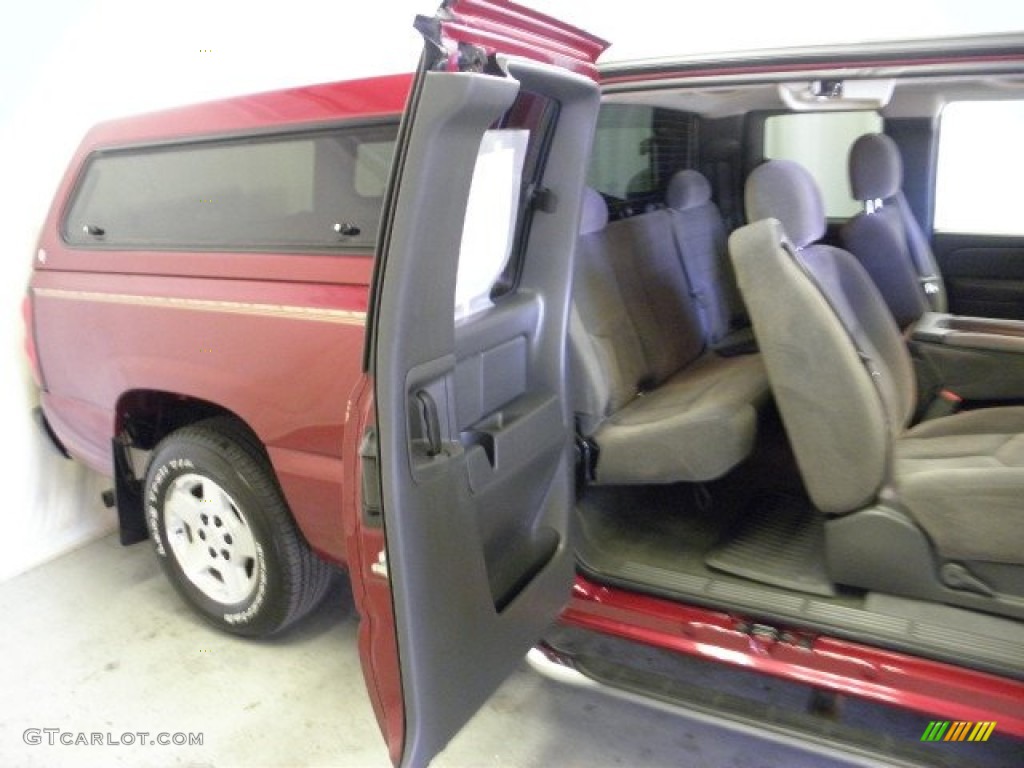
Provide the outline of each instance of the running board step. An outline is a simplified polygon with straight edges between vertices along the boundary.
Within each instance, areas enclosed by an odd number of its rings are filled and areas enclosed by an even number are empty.
[[[802,712],[683,682],[588,654],[569,653],[544,642],[528,652],[527,661],[534,670],[548,678],[581,689],[600,692],[697,721],[855,766],[923,768],[953,768],[963,765],[963,754],[943,754],[930,744],[920,745],[894,738],[875,729],[854,728],[821,715],[829,709],[822,707],[814,689],[808,688],[807,709]]]

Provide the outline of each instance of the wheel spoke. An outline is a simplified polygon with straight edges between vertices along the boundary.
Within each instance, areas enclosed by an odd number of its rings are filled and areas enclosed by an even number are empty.
[[[219,489],[218,510],[218,514],[225,528],[232,533],[248,530],[248,526],[242,517],[238,509],[227,494],[221,489]]]
[[[248,527],[238,529],[233,537],[232,558],[244,563],[247,560],[255,560],[257,555],[255,541]]]
[[[197,539],[189,540],[186,534],[182,533],[177,535],[172,535],[170,543],[175,555],[182,570],[190,580],[196,583],[208,575],[210,563],[208,554],[201,541]]]
[[[170,491],[165,502],[165,518],[183,523],[192,528],[197,528],[201,523],[200,517],[203,502],[192,493],[193,483],[183,483],[179,481]]]
[[[205,488],[206,495],[204,500],[211,512],[222,520],[224,525],[229,525],[235,521],[234,505],[230,497],[222,488],[211,483]]]
[[[233,602],[239,601],[247,596],[251,588],[251,581],[242,565],[233,558],[230,563],[223,563],[220,570],[224,582],[226,597]]]

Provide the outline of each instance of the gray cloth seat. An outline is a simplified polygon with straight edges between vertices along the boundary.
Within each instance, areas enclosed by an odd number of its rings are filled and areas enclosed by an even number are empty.
[[[690,169],[678,171],[671,179],[666,192],[666,201],[680,258],[689,281],[709,346],[724,354],[754,351],[753,337],[728,257],[726,231],[722,215],[712,199],[711,185],[700,172]]]
[[[724,358],[708,350],[689,284],[677,254],[668,211],[660,210],[609,223],[607,205],[597,192],[587,189],[581,222],[569,340],[576,413],[582,432],[600,448],[594,478],[600,484],[629,484],[707,481],[725,473],[751,453],[756,431],[757,407],[768,395],[767,378],[758,355]]]
[[[767,385],[762,364],[755,355],[724,359],[713,354],[704,354],[654,389],[635,398],[625,407],[610,415],[593,436],[600,448],[597,477],[600,482],[629,484],[711,480],[722,475],[750,454],[756,433],[756,404],[764,399]]]
[[[751,224],[734,232],[729,243],[740,288],[750,313],[776,400],[811,499],[821,511],[847,521],[866,508],[894,510],[923,530],[939,559],[1024,564],[1024,407],[1004,407],[961,413],[909,427],[917,398],[913,367],[903,338],[879,291],[859,262],[844,250],[816,243],[825,232],[824,208],[816,184],[807,171],[792,161],[776,160],[757,167],[747,181],[746,204]]]
[[[929,531],[938,550],[950,558],[1016,563],[1024,562],[1024,448],[1024,407],[1005,407],[971,411],[923,423],[905,433],[895,446],[896,489],[924,528]]]
[[[840,228],[842,245],[859,260],[876,284],[900,327],[905,328],[917,320],[927,311],[945,312],[947,308],[945,287],[931,248],[908,204],[902,191],[903,167],[899,149],[891,138],[883,134],[865,134],[854,141],[849,154],[849,179],[852,196],[864,204],[864,210]]]

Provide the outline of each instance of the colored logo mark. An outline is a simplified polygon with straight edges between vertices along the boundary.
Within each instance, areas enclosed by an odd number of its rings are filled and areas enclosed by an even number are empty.
[[[983,742],[988,740],[996,725],[995,721],[980,722],[952,721],[932,721],[927,726],[920,741],[938,741],[961,742],[966,741]]]

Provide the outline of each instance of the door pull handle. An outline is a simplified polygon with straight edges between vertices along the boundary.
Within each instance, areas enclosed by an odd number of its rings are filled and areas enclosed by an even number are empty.
[[[426,454],[431,457],[439,455],[442,451],[441,433],[437,407],[434,399],[426,390],[421,390],[416,393],[415,397],[418,408],[423,435],[427,445]]]

